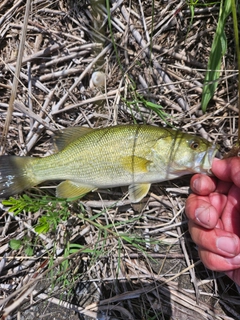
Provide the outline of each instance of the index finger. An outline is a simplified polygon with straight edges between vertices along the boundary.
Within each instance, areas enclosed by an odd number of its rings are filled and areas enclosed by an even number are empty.
[[[217,182],[215,178],[214,177],[210,177],[206,175],[200,174],[195,174],[191,179],[190,184],[191,190],[195,193],[199,195],[204,196],[208,195],[216,190],[217,184]]]
[[[215,158],[213,161],[212,167],[212,171],[215,176],[221,180],[227,181],[228,182],[232,181],[237,187],[240,187],[240,158],[236,157],[232,157],[234,158],[230,158],[221,160]]]

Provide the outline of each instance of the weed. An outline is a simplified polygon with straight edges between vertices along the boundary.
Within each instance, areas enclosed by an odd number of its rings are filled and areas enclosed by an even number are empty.
[[[220,3],[219,1],[207,2],[207,3],[199,1],[200,0],[190,0],[187,4],[189,7],[191,16],[190,21],[189,27],[188,30],[189,31],[193,23],[194,18],[195,14],[195,8],[200,6],[201,7],[205,7],[214,5]]]
[[[206,73],[205,77],[203,90],[202,95],[202,102],[201,104],[203,112],[205,112],[208,104],[211,99],[212,98],[217,87],[220,74],[221,65],[221,61],[227,50],[227,41],[224,29],[226,21],[228,17],[231,12],[231,0],[224,1],[222,0],[220,6],[219,16],[218,21],[216,32],[213,41],[212,45]]]
[[[140,106],[142,105],[147,109],[153,112],[168,125],[172,127],[168,120],[168,119],[172,117],[164,111],[164,107],[160,105],[150,101],[144,98],[144,96],[137,92],[136,88],[136,84],[132,81],[131,81],[129,86],[130,90],[130,93],[133,98],[133,100],[122,98],[122,99],[126,105],[126,106],[130,109],[131,113],[135,108],[140,116],[141,114]],[[133,114],[132,112],[133,120],[135,121],[135,119]],[[143,121],[145,117],[143,115]]]
[[[26,236],[21,239],[11,239],[9,243],[9,245],[12,250],[18,250],[22,247],[23,247],[25,254],[30,257],[31,256],[33,256],[33,247],[29,242],[29,237]]]
[[[16,215],[24,211],[27,212],[35,213],[40,210],[45,213],[40,217],[36,226],[35,227],[35,231],[39,233],[45,233],[51,231],[55,231],[60,221],[66,221],[70,214],[68,204],[69,204],[68,200],[63,200],[52,197],[40,195],[34,195],[31,197],[25,194],[17,198],[10,197],[8,200],[3,200],[2,204],[9,207],[9,212],[13,212],[15,216]]]

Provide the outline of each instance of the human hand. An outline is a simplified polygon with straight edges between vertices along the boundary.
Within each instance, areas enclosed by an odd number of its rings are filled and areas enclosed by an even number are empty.
[[[212,167],[212,171],[215,177],[210,177],[205,175],[197,174],[192,177],[190,185],[193,192],[188,198],[186,202],[186,213],[189,219],[189,230],[193,240],[198,245],[199,255],[205,266],[212,270],[219,271],[223,271],[240,286],[240,192],[240,158],[235,157],[222,160],[214,159]]]

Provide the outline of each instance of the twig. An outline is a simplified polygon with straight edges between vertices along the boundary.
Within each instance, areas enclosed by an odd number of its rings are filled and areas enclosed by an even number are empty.
[[[84,77],[91,69],[98,60],[108,52],[111,47],[111,44],[110,44],[103,49],[99,54],[87,67],[76,80],[74,84],[70,87],[68,91],[60,100],[54,107],[52,111],[52,114],[56,113],[62,106],[67,99],[69,95],[80,83]]]
[[[40,89],[41,90],[46,93],[49,93],[50,90],[43,84],[37,79],[36,80],[33,76],[32,81],[32,85]],[[24,86],[21,82],[20,80],[21,78],[27,81],[28,81],[28,76],[22,72],[19,73],[19,77],[18,81],[23,85],[21,86]],[[9,65],[9,64],[7,65],[10,70],[16,74],[16,69],[13,65]]]
[[[125,7],[126,6],[122,6],[121,11],[125,19],[129,24],[129,27],[134,37],[139,44],[143,49],[143,51],[147,54],[151,61],[153,61],[153,66],[155,70],[157,70],[163,80],[167,85],[170,91],[174,93],[175,93],[177,101],[182,108],[184,110],[188,110],[188,105],[186,101],[181,97],[180,98],[178,94],[174,85],[169,77],[161,67],[157,60],[153,54],[148,48],[149,44],[147,44],[140,34],[131,22],[130,17]]]
[[[39,299],[37,302],[41,299],[41,300],[50,302],[54,304],[59,305],[69,310],[73,310],[78,313],[83,314],[86,316],[92,317],[92,318],[96,319],[97,317],[97,312],[87,310],[89,309],[87,308],[82,308],[78,306],[54,297],[48,297],[50,296],[44,293],[39,293],[39,292],[35,290],[31,293]]]
[[[55,115],[64,112],[66,112],[74,108],[75,108],[88,104],[95,103],[98,101],[105,100],[106,98],[109,99],[115,97],[115,96],[118,92],[122,92],[124,90],[123,86],[122,88],[115,90],[110,91],[105,94],[102,94],[92,98],[87,99],[75,104],[71,105],[59,110],[55,110],[55,107],[54,109],[51,113],[51,115]]]
[[[0,19],[0,26],[2,25],[4,21],[8,18],[8,16],[12,14],[12,13],[22,2],[22,0],[20,0],[12,6]],[[1,4],[4,5],[4,4],[5,3]]]
[[[13,104],[16,96],[21,66],[21,63],[23,55],[25,43],[28,20],[30,10],[31,0],[27,0],[26,5],[23,28],[22,29],[22,33],[18,54],[16,68],[16,70],[13,81],[13,85],[10,98],[9,105],[4,127],[2,134],[1,141],[1,154],[3,154],[5,149],[6,140],[11,120],[12,116],[13,108]],[[1,22],[0,20],[0,24],[1,26]]]

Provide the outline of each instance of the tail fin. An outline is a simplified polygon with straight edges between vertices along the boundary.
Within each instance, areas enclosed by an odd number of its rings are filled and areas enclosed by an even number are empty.
[[[5,156],[1,156],[0,159],[0,198],[6,198],[14,194],[21,193],[23,190],[33,186],[39,183],[34,176],[32,169],[32,162],[36,159],[29,157]]]

